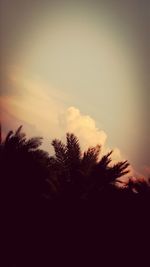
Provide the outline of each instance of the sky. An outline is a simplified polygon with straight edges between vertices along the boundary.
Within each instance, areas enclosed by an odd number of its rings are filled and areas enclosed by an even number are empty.
[[[51,140],[56,137],[64,140],[66,131],[73,132],[79,137],[83,149],[101,143],[103,154],[113,148],[114,151],[113,160],[128,159],[134,171],[142,175],[150,175],[150,158],[149,149],[150,145],[148,112],[149,104],[149,91],[150,79],[149,75],[150,53],[149,49],[150,39],[150,7],[148,1],[124,1],[120,0],[102,1],[74,1],[18,0],[1,0],[1,26],[0,31],[1,45],[0,49],[1,59],[0,67],[1,71],[1,102],[0,106],[3,135],[9,130],[22,125],[29,136],[36,135],[45,137],[43,147],[50,151]]]

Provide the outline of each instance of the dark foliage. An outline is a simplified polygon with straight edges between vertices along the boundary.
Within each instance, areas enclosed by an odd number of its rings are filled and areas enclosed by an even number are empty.
[[[148,220],[150,199],[150,182],[140,179],[130,179],[126,182],[122,182],[120,178],[128,173],[129,162],[125,161],[112,164],[111,156],[112,150],[106,155],[100,156],[101,148],[98,144],[96,147],[91,147],[82,154],[78,138],[73,134],[67,133],[65,144],[56,139],[51,142],[54,149],[54,156],[51,156],[46,152],[40,148],[42,141],[41,137],[28,138],[22,131],[22,125],[14,132],[10,131],[7,135],[4,141],[2,139],[0,145],[1,201],[3,205],[4,219],[4,224],[2,227],[4,233],[3,246],[5,248],[5,266],[54,266],[53,259],[58,267],[57,259],[61,259],[62,263],[66,258],[69,263],[68,266],[73,266],[73,261],[78,266],[86,266],[85,259],[90,264],[90,256],[92,260],[90,266],[95,266],[94,260],[98,260],[100,265],[103,259],[107,262],[108,255],[113,255],[120,254],[125,251],[125,244],[127,241],[128,253],[135,245],[137,240],[148,237],[150,224]],[[106,264],[101,266],[111,266]]]
[[[90,148],[82,154],[80,148],[79,141],[75,135],[67,133],[66,140],[66,144],[64,144],[59,140],[55,139],[52,143],[55,153],[54,157],[51,157],[51,167],[54,171],[53,176],[54,174],[59,184],[58,191],[60,191],[63,198],[69,197],[70,201],[72,198],[87,199],[92,196],[99,195],[99,191],[103,190],[104,188],[109,186],[113,183],[120,177],[128,173],[127,167],[129,166],[127,161],[117,163],[117,164],[110,166],[111,158],[112,151],[100,159],[100,146],[92,147]]]

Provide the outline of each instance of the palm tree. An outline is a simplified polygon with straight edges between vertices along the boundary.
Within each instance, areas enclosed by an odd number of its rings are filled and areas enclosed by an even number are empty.
[[[45,187],[47,189],[46,180],[49,174],[49,157],[48,153],[39,148],[42,143],[42,138],[40,137],[27,138],[25,133],[22,132],[22,125],[14,132],[10,130],[6,137],[1,143],[0,146],[0,161],[1,179],[1,183],[3,190],[3,195],[5,199],[10,203],[14,201],[17,202],[18,200],[17,206],[21,201],[25,202],[34,200],[40,197],[44,191]]]
[[[77,186],[78,180],[80,175],[79,170],[80,172],[81,158],[81,151],[78,139],[77,138],[74,134],[71,134],[67,133],[66,138],[66,144],[63,144],[60,140],[56,139],[55,138],[52,142],[52,146],[54,147],[55,154],[51,159],[51,168],[53,171],[52,177],[55,176],[59,184],[59,186],[58,190],[60,189],[61,193],[64,192],[63,196],[66,195],[66,197],[69,193],[69,196],[73,195],[73,191],[74,193]],[[80,180],[80,184],[81,186],[81,182]]]
[[[54,148],[55,154],[51,159],[53,174],[57,179],[59,183],[59,191],[63,192],[63,196],[68,195],[74,197],[74,196],[82,198],[97,193],[105,187],[115,182],[119,178],[130,171],[126,168],[130,165],[127,161],[119,162],[111,166],[109,165],[112,160],[110,158],[112,151],[105,155],[100,159],[99,158],[100,153],[101,149],[100,145],[90,148],[82,154],[78,138],[72,133],[67,133],[66,138],[66,144],[62,143],[60,140],[56,139],[51,142]]]
[[[100,195],[100,192],[116,182],[118,178],[128,173],[128,168],[129,164],[127,161],[119,162],[116,164],[110,166],[112,151],[100,158],[101,147],[98,145],[94,147],[91,147],[82,154],[78,138],[73,133],[66,133],[66,144],[56,138],[52,142],[52,146],[54,147],[55,155],[50,157],[48,153],[39,148],[42,143],[42,138],[40,137],[27,138],[25,133],[22,132],[22,125],[15,132],[11,131],[8,133],[4,141],[1,141],[0,148],[0,155],[1,171],[3,174],[1,179],[5,189],[4,191],[9,198],[10,199],[25,199],[29,198],[33,200],[45,193],[47,197],[56,196],[60,196],[64,198],[76,199],[80,199],[92,197],[96,195]]]

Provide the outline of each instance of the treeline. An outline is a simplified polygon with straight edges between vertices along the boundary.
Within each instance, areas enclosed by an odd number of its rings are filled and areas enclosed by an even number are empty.
[[[7,199],[12,198],[28,201],[30,199],[35,200],[44,198],[48,200],[52,199],[71,200],[92,200],[97,199],[108,190],[120,191],[124,194],[131,194],[137,197],[141,195],[147,196],[150,192],[149,182],[143,179],[134,179],[130,178],[127,182],[121,182],[120,178],[129,173],[128,168],[130,164],[126,161],[119,162],[116,164],[112,164],[111,155],[114,152],[112,151],[100,158],[101,146],[91,147],[86,151],[82,153],[78,139],[74,134],[66,133],[66,144],[57,139],[53,140],[51,143],[54,149],[54,155],[52,156],[40,148],[42,141],[42,137],[35,137],[28,139],[25,133],[22,132],[22,125],[13,133],[11,130],[7,135],[4,141],[1,141],[0,148],[0,156],[2,179],[3,186],[7,193]]]
[[[146,217],[149,213],[150,203],[150,182],[143,179],[128,179],[127,182],[122,182],[121,178],[129,173],[129,163],[125,160],[112,165],[111,157],[112,151],[105,155],[101,155],[101,146],[91,147],[86,151],[82,153],[78,138],[73,133],[66,133],[66,144],[57,139],[53,140],[51,144],[54,149],[54,155],[49,155],[49,153],[40,148],[42,141],[42,137],[27,138],[21,126],[14,132],[10,131],[0,145],[1,194],[5,221],[4,225],[7,230],[5,236],[4,240],[8,240],[4,246],[11,256],[11,262],[14,266],[22,266],[26,260],[26,249],[21,250],[20,244],[28,247],[33,258],[37,259],[38,256],[34,254],[32,247],[36,248],[40,255],[42,249],[41,245],[39,250],[36,245],[40,239],[40,244],[50,243],[46,248],[49,248],[48,253],[44,245],[44,251],[50,259],[55,250],[58,254],[64,250],[65,241],[72,243],[72,240],[76,239],[76,234],[82,236],[83,247],[88,242],[87,237],[91,238],[94,234],[97,241],[98,236],[104,244],[109,235],[109,242],[116,238],[116,232],[119,227],[129,227],[128,219],[137,224],[142,217],[144,219],[143,224],[147,229],[147,225]],[[42,259],[40,266],[51,266],[44,263]],[[28,263],[26,266],[39,266]],[[132,235],[136,238],[135,234],[133,229]],[[70,247],[68,244],[67,248],[70,252]],[[68,239],[69,234],[73,239]],[[78,240],[78,246],[80,246],[80,240]],[[22,263],[17,265],[17,261]]]

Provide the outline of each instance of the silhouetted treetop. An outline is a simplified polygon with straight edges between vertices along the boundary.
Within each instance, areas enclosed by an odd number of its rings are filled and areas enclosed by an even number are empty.
[[[18,200],[17,206],[24,198],[32,200],[36,199],[41,196],[44,190],[45,185],[45,181],[49,174],[49,168],[48,170],[49,162],[49,156],[47,152],[39,148],[42,143],[42,138],[40,137],[27,138],[25,133],[22,132],[22,125],[14,132],[10,131],[0,145],[0,168],[2,175],[3,173],[2,180],[3,190],[6,194],[7,199]]]
[[[101,155],[101,146],[90,147],[85,151],[82,152],[79,140],[73,133],[67,133],[65,143],[58,139],[54,139],[51,143],[54,149],[54,155],[48,155],[50,154],[39,147],[42,145],[42,137],[35,137],[27,138],[26,134],[22,131],[22,125],[14,132],[10,130],[4,140],[1,140],[0,149],[0,168],[3,175],[1,180],[5,190],[2,190],[7,194],[7,199],[14,198],[22,198],[37,199],[42,197],[46,197],[46,199],[64,199],[69,201],[73,199],[92,199],[101,197],[106,191],[110,193],[116,186],[119,178],[129,173],[129,165],[128,161],[123,161],[113,164],[111,156],[114,151],[111,151],[105,155]],[[149,183],[144,180],[136,180],[129,179],[128,183],[123,188],[125,193],[130,194],[140,193],[140,195],[149,194]],[[11,197],[8,198],[8,193]]]
[[[54,149],[55,155],[51,159],[52,169],[55,170],[55,176],[56,176],[60,186],[60,191],[65,193],[67,196],[67,193],[71,193],[72,196],[75,195],[82,198],[82,195],[87,195],[93,193],[101,188],[108,185],[129,172],[128,168],[129,164],[127,161],[119,162],[116,164],[110,166],[111,158],[112,151],[105,155],[100,158],[100,153],[101,149],[100,145],[93,147],[88,148],[88,150],[82,153],[78,138],[72,133],[66,133],[66,144],[59,140],[55,138],[52,142]]]

